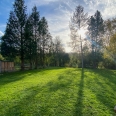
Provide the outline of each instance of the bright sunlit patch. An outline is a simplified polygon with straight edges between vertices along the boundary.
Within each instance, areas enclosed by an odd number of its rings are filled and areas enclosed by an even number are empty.
[[[86,34],[86,30],[82,29],[81,28],[78,32],[79,35],[81,35],[81,37],[85,38],[86,36],[85,32]]]

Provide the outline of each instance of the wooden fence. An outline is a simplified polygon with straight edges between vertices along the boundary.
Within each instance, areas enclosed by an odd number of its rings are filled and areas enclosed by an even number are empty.
[[[4,61],[0,61],[0,73],[3,72],[10,72],[14,71],[14,62]]]

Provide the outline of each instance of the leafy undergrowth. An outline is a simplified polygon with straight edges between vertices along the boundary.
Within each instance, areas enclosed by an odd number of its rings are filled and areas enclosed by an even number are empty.
[[[82,75],[81,69],[71,68],[53,68],[49,69],[39,70],[35,70],[20,72],[8,73],[4,74],[0,74],[0,116],[114,116],[115,114],[113,109],[116,104],[116,71],[108,70],[98,70],[84,69],[84,73]]]

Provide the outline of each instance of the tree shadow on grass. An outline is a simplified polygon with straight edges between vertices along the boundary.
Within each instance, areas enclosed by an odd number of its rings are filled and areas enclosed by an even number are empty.
[[[10,73],[5,73],[0,76],[0,86],[6,85],[6,84],[18,81],[23,79],[24,78],[26,73],[14,72]]]
[[[67,98],[69,94],[68,88],[71,84],[73,80],[73,76],[71,79],[70,76],[66,78],[65,75],[62,74],[61,73],[56,81],[51,81],[43,85],[37,85],[33,87],[27,88],[21,92],[17,94],[19,94],[19,98],[20,99],[16,98],[18,100],[14,100],[14,104],[12,100],[11,103],[9,103],[5,104],[9,106],[6,107],[10,107],[6,110],[6,112],[5,116],[20,116],[25,115],[32,116],[30,115],[37,116],[46,116],[50,115],[54,116],[60,114],[62,114],[63,116],[64,111],[62,110],[67,110],[68,113],[68,109],[66,105],[66,108],[64,105],[67,101],[70,98]],[[61,91],[59,92],[57,94],[57,91]],[[55,100],[57,101],[52,101]],[[53,113],[55,112],[56,114]]]
[[[61,91],[68,89],[68,88],[71,84],[72,82],[72,78],[67,78],[61,75],[59,75],[58,80],[56,82],[52,81],[50,81],[47,85],[49,88],[49,92],[54,92],[58,90],[63,90]]]
[[[105,69],[106,70],[100,69],[99,69],[94,72],[94,73],[99,75],[103,77],[102,78],[106,79],[110,82],[114,84],[116,84],[116,71],[109,70]]]
[[[83,97],[84,79],[84,72],[81,73],[81,77],[80,82],[74,81],[73,82],[74,78],[76,81],[77,77],[77,73],[76,73],[69,71],[67,72],[66,70],[65,74],[60,74],[56,80],[49,81],[48,83],[41,85],[36,85],[33,87],[27,88],[19,93],[15,93],[19,95],[19,99],[14,97],[15,98],[14,101],[9,101],[12,103],[8,103],[6,104],[7,106],[5,107],[9,107],[6,111],[5,116],[21,116],[25,115],[32,116],[30,115],[37,116],[53,116],[64,115],[68,116],[72,115],[77,116],[81,116],[82,114],[83,102],[82,104]],[[73,100],[74,91],[69,91],[69,89],[74,89],[73,84],[77,87],[78,85],[79,87],[78,96],[77,98],[77,102],[74,107],[75,107],[74,112],[70,113],[70,109],[67,105],[69,104],[71,96]],[[70,103],[74,103],[74,101]],[[30,73],[32,74],[31,71]],[[78,84],[79,82],[79,86]],[[9,105],[11,106],[8,106]]]
[[[73,73],[73,71],[67,70],[69,71],[64,71],[64,72],[58,75],[58,78],[55,82],[54,80],[47,83],[47,85],[49,88],[49,90],[50,92],[59,90],[68,89],[70,88],[70,85],[75,84],[77,84],[72,82],[76,79],[74,78],[77,78],[77,73],[74,72],[77,70],[76,68]]]
[[[83,97],[84,83],[84,68],[81,72],[81,78],[79,86],[79,89],[77,95],[78,95],[77,100],[75,107],[75,109],[74,116],[81,116],[84,114],[82,112],[84,104],[83,106]]]
[[[14,101],[13,104],[11,101],[11,104],[10,103],[8,104],[9,103],[5,104],[9,106],[6,107],[9,107],[8,110],[6,110],[5,116],[19,116],[28,115],[28,116],[32,115],[36,116],[37,113],[38,113],[38,109],[34,109],[31,105],[34,103],[38,103],[38,105],[40,101],[37,101],[35,97],[38,93],[42,90],[43,86],[38,86],[37,84],[37,86],[25,89],[22,93],[23,95],[24,96],[20,95],[19,94],[19,99]],[[10,106],[10,105],[12,104],[12,106]],[[38,116],[39,116],[39,114],[37,115]]]
[[[101,103],[102,104],[105,106],[105,110],[111,111],[109,112],[111,113],[109,114],[114,115],[114,111],[113,109],[116,104],[116,99],[115,101],[116,96],[116,92],[115,94],[116,88],[116,73],[112,72],[114,71],[108,70],[94,70],[94,74],[97,75],[95,79],[94,80],[94,84],[95,82],[94,88],[90,88],[92,92],[96,95],[97,98]],[[95,88],[97,89],[94,89]]]

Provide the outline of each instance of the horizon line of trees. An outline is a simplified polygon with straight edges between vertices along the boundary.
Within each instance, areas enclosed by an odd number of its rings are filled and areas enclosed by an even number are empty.
[[[49,29],[47,21],[45,17],[40,17],[39,13],[36,6],[33,7],[30,15],[27,14],[27,8],[25,5],[24,0],[15,0],[13,7],[13,11],[11,11],[9,17],[6,28],[4,36],[2,36],[1,41],[1,52],[0,59],[12,60],[21,65],[21,70],[24,70],[25,66],[25,64],[29,64],[30,69],[41,67],[43,68],[46,66],[61,66],[80,67],[83,69],[84,67],[91,68],[103,68],[116,69],[116,18],[105,20],[103,20],[102,16],[100,11],[97,10],[94,15],[93,15],[89,17],[88,15],[89,14],[84,12],[84,7],[80,6],[80,5],[76,7],[72,17],[71,16],[70,24],[69,24],[71,35],[70,33],[70,38],[71,40],[69,44],[73,51],[73,53],[65,53],[64,48],[62,42],[58,35],[54,40],[52,37],[49,31]],[[78,32],[82,29],[86,29],[87,30],[86,35],[87,36],[83,38],[81,34]]]

